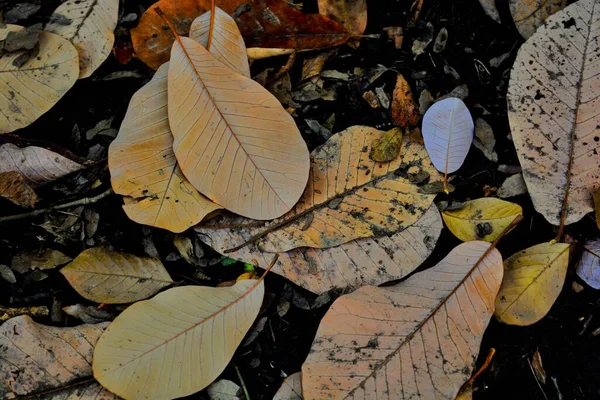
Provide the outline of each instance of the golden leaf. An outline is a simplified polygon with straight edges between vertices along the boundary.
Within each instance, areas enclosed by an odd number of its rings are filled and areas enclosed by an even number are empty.
[[[396,128],[386,132],[372,143],[370,154],[371,159],[376,162],[390,162],[397,158],[400,153],[402,141],[402,130]]]

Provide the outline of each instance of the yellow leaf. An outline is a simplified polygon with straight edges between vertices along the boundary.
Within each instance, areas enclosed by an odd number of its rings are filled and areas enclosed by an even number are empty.
[[[241,275],[237,277],[236,282],[238,282],[242,280],[255,279],[259,278],[258,277],[257,274],[253,271],[248,271],[250,272],[245,272],[241,274]]]
[[[12,63],[26,53],[22,50],[0,56],[0,86],[4,95],[0,97],[0,133],[8,133],[27,126],[36,120],[58,102],[61,97],[73,86],[79,76],[78,53],[74,46],[67,40],[58,35],[42,31],[39,37],[39,50],[36,57],[31,57],[19,68]],[[14,25],[6,25],[6,28],[0,28],[0,41],[4,40],[9,32],[20,31],[22,27]]]
[[[109,146],[108,161],[112,186],[116,193],[126,196],[124,210],[131,219],[139,223],[158,227],[179,233],[198,223],[209,214],[221,208],[202,195],[190,184],[177,164],[172,148],[173,140],[168,121],[167,104],[167,82],[168,62],[159,67],[152,80],[135,93],[131,100],[117,137]]]
[[[201,45],[189,38],[180,37],[172,47],[168,78],[168,106],[169,122],[174,138],[173,149],[183,173],[195,188],[214,202],[231,211],[250,218],[266,220],[281,216],[294,206],[302,194],[307,183],[310,163],[308,150],[293,119],[274,96],[258,83],[231,70],[212,55]]]
[[[159,260],[148,257],[139,257],[103,248],[92,248],[82,252],[69,264],[60,270],[71,285],[80,295],[89,300],[99,303],[130,303],[147,298],[173,283],[169,275]]]
[[[455,210],[446,210],[442,212],[443,219],[449,229],[456,237],[464,242],[475,240],[481,240],[493,242],[516,217],[522,214],[522,207],[516,204],[495,198],[482,198],[465,202],[462,208]]]
[[[496,309],[495,316],[502,322],[512,325],[530,325],[538,321],[546,315],[556,300],[563,286],[569,261],[569,244],[557,243],[543,243],[518,252],[505,261],[505,273],[503,283],[496,300]]]
[[[171,399],[186,396],[205,388],[217,378],[229,363],[236,349],[258,315],[264,294],[264,281],[243,280],[230,287],[217,288],[189,286],[170,289],[149,300],[138,302],[128,308],[114,320],[99,340],[94,351],[93,364],[94,377],[108,390],[128,400],[149,399],[156,400]]]
[[[401,150],[402,138],[402,131],[397,127],[386,132],[380,137],[373,141],[370,153],[370,157],[373,161],[380,162],[389,162],[397,158]]]

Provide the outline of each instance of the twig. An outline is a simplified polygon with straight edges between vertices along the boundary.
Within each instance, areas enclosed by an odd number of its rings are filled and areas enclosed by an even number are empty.
[[[30,218],[43,214],[50,211],[59,210],[73,207],[82,205],[86,205],[90,204],[95,203],[114,193],[112,189],[108,189],[108,190],[96,196],[92,197],[85,198],[54,206],[26,213],[13,215],[9,216],[0,217],[0,223]]]
[[[276,81],[280,78],[293,67],[294,64],[296,59],[297,51],[293,51],[290,55],[285,65],[271,78],[266,81],[266,85]]]
[[[233,364],[234,367],[243,389],[245,397],[246,400],[251,400],[249,394],[249,393],[244,381],[239,369],[236,364]]]
[[[473,383],[475,379],[476,379],[488,368],[491,363],[492,360],[495,353],[496,352],[494,348],[490,348],[490,349],[486,358],[484,361],[483,365],[471,376],[463,386],[465,386]]]

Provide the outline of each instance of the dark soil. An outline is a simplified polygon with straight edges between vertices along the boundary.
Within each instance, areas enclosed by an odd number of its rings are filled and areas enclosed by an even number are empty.
[[[468,85],[469,95],[465,101],[475,118],[482,117],[493,127],[499,164],[490,162],[474,148],[454,180],[456,191],[448,196],[440,195],[438,200],[460,200],[483,197],[485,186],[499,187],[507,176],[497,171],[498,164],[519,165],[509,134],[505,96],[510,69],[522,40],[512,22],[506,0],[496,2],[504,23],[500,26],[486,16],[476,0],[425,0],[419,24],[406,32],[403,50],[398,50],[386,39],[363,39],[359,51],[344,46],[325,68],[348,72],[357,67],[365,69],[381,65],[391,68],[369,87],[359,80],[345,83],[339,88],[337,101],[317,100],[297,111],[297,121],[311,149],[323,143],[323,138],[311,133],[305,122],[306,118],[324,121],[332,112],[336,114],[335,133],[356,123],[384,128],[391,125],[389,111],[371,109],[361,96],[365,90],[384,85],[389,95],[393,89],[396,71],[404,73],[416,94],[427,88],[435,97],[446,94],[460,84]],[[600,336],[591,334],[600,327],[600,295],[575,276],[572,264],[561,295],[548,315],[536,324],[526,327],[507,326],[492,320],[483,340],[479,366],[491,347],[497,351],[492,364],[475,382],[475,399],[600,399]],[[121,209],[122,199],[114,195],[87,207],[99,213],[100,223],[93,244],[80,239],[83,221],[76,217],[74,224],[61,226],[69,215],[58,212],[0,225],[0,264],[10,265],[11,258],[19,252],[54,248],[74,257],[89,246],[111,246],[119,250],[143,256],[149,242],[153,242],[170,275],[184,283],[212,285],[235,278],[244,271],[244,264],[222,265],[220,256],[205,246],[203,259],[207,266],[200,269],[209,279],[197,278],[196,268],[170,255],[176,252],[172,242],[173,235],[165,231],[139,225],[129,220]],[[111,126],[118,129],[132,94],[146,82],[153,72],[136,59],[125,65],[118,63],[112,55],[91,78],[79,81],[55,107],[30,126],[10,135],[0,135],[0,144],[10,141],[21,146],[34,144],[85,160],[91,147],[100,143],[105,152],[111,138],[99,134],[90,141],[85,139],[85,132],[101,120],[115,116]],[[310,310],[314,296],[273,273],[266,278],[266,297],[261,315],[268,318],[265,328],[251,344],[240,348],[222,377],[241,383],[233,365],[238,367],[252,399],[270,399],[286,375],[299,371],[322,317],[330,304]],[[49,271],[46,279],[37,281],[34,276],[22,275],[15,285],[0,279],[0,305],[15,306],[89,304],[74,291],[57,271]],[[97,163],[83,171],[42,188],[40,208],[102,193],[111,186],[104,153],[96,157]],[[499,244],[499,249],[505,257],[525,248],[554,238],[556,232],[533,208],[528,194],[511,199],[524,207],[525,220]],[[406,26],[407,13],[412,1],[373,1],[369,2],[368,34],[381,34],[383,26]],[[444,26],[449,31],[447,48],[439,55],[430,51],[414,60],[410,50],[412,38],[419,35],[428,21],[433,25],[436,33]],[[60,0],[0,1],[0,11],[6,11],[19,2],[42,4],[42,10],[19,24],[27,26],[39,22],[45,23]],[[420,269],[431,267],[460,242],[445,229],[434,253]],[[599,231],[591,217],[568,227],[567,233],[576,240],[596,237]],[[537,348],[540,352],[548,377],[545,385],[537,383],[528,362]],[[122,0],[122,14],[139,13],[153,3],[148,0]],[[106,81],[100,79],[115,71],[136,71],[147,78],[130,78]],[[280,67],[286,60],[270,59],[253,64],[253,74],[259,73],[267,67]],[[0,199],[0,215],[18,214],[24,211]],[[312,54],[302,52],[291,72],[292,81],[297,83],[303,59]],[[63,315],[60,319],[38,319],[42,323],[60,325],[80,323]],[[491,73],[488,81],[477,74],[473,60],[480,60]],[[124,41],[135,21],[118,27],[118,41]],[[510,56],[497,68],[489,67],[490,59],[510,52]],[[283,299],[293,304],[282,318],[277,313],[277,306]],[[458,81],[443,72],[445,63],[451,66],[461,75]],[[304,9],[315,12],[316,0],[306,0]],[[76,125],[83,136],[79,141],[72,133]],[[575,281],[585,289],[578,293],[571,287]],[[58,237],[48,232],[50,225],[59,231]],[[66,210],[78,216],[82,210]],[[201,393],[189,398],[204,398]],[[573,262],[579,257],[574,251]]]

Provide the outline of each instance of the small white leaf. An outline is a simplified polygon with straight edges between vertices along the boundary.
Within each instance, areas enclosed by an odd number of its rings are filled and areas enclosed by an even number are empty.
[[[422,132],[425,146],[436,169],[446,174],[454,172],[461,167],[473,142],[474,130],[474,124],[470,113],[463,101],[457,98],[448,98],[432,105],[427,111],[423,119]]]
[[[580,262],[578,263],[576,271],[577,275],[589,285],[595,289],[600,289],[600,240],[589,240],[584,245],[584,250],[582,254]]]

